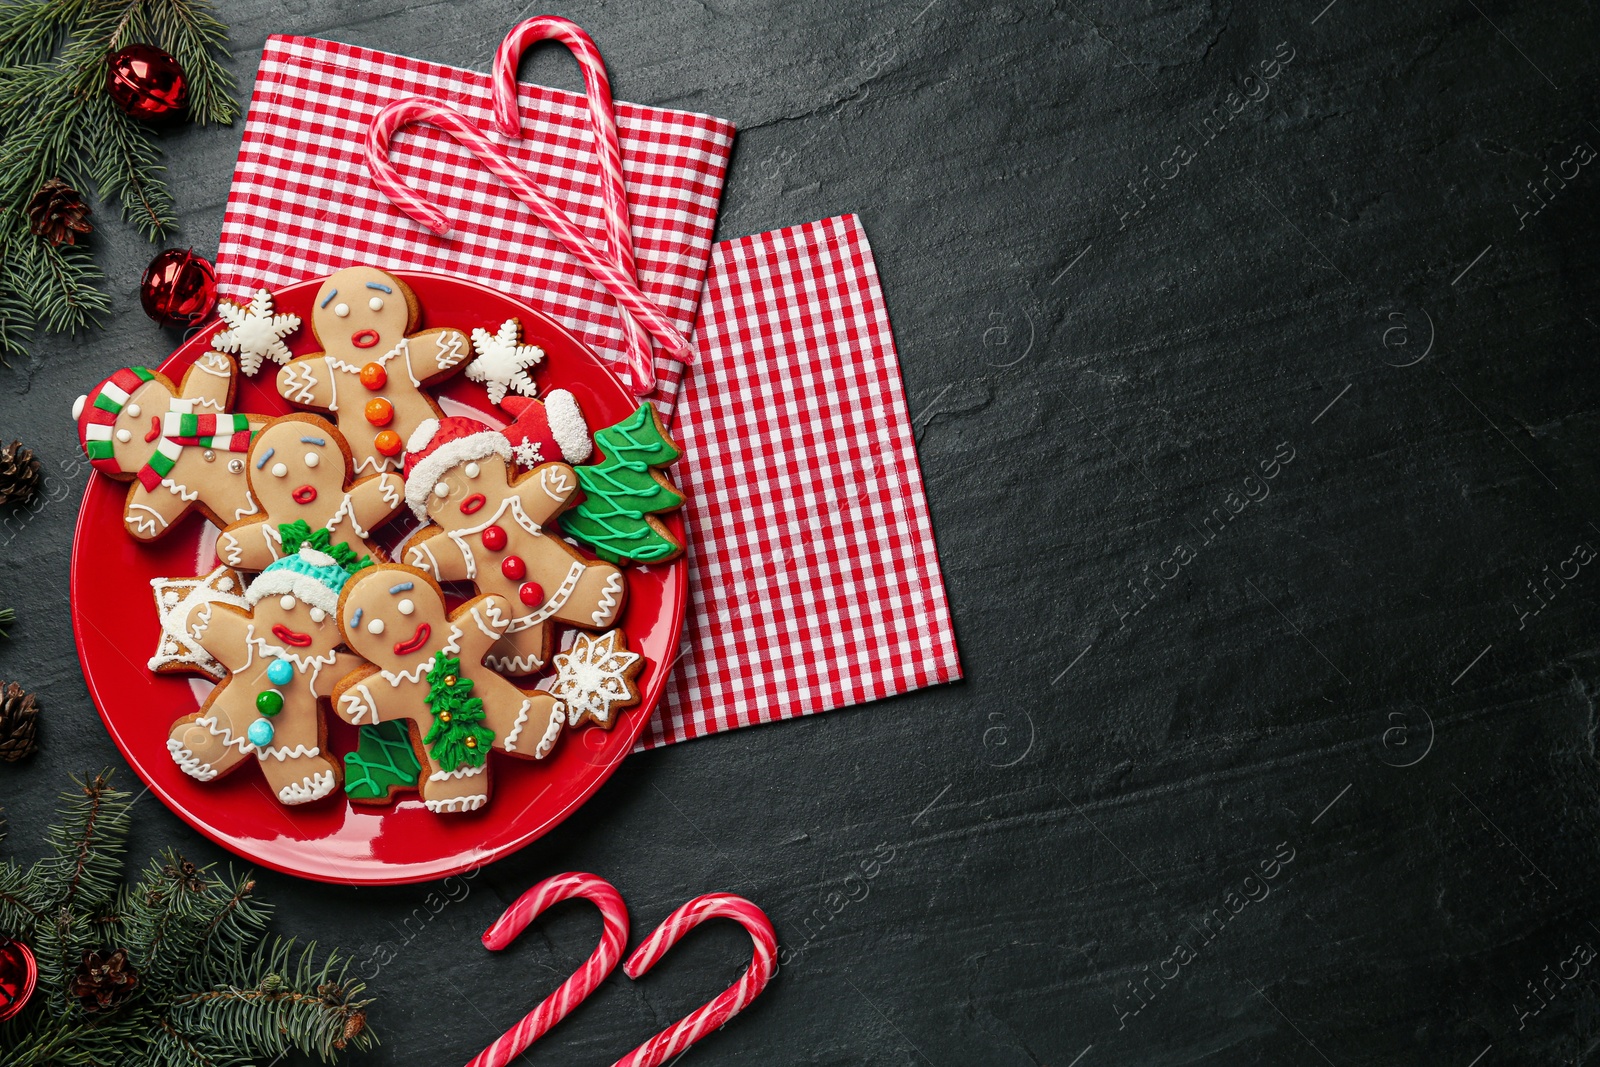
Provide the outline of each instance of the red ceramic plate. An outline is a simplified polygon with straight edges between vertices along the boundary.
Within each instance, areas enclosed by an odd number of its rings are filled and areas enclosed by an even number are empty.
[[[196,711],[212,687],[206,678],[155,674],[146,667],[160,636],[151,578],[200,575],[216,567],[216,529],[193,513],[157,543],[141,544],[123,532],[121,515],[128,484],[94,473],[88,482],[76,531],[71,572],[71,611],[85,680],[110,734],[136,772],[174,813],[211,839],[254,862],[292,875],[348,884],[395,884],[436,879],[492,861],[530,843],[561,822],[599,788],[629,752],[661,696],[685,611],[686,569],[682,561],[629,568],[629,599],[620,627],[648,663],[638,682],[643,699],[608,731],[592,726],[565,733],[550,757],[533,764],[494,753],[491,801],[479,812],[440,816],[427,811],[414,791],[388,806],[351,805],[340,791],[322,801],[289,809],[278,803],[250,762],[207,784],[190,779],[174,764],[164,745],[171,722]],[[509,316],[521,319],[524,342],[540,345],[548,355],[535,376],[541,391],[559,386],[573,392],[593,429],[613,424],[635,411],[636,400],[586,346],[549,318],[482,286],[442,276],[402,273],[423,306],[422,328],[443,325],[494,332]],[[467,414],[499,427],[507,421],[478,385],[457,374],[435,393],[447,414]],[[300,315],[304,326],[288,339],[296,356],[318,348],[309,326],[318,278],[276,292],[276,311]],[[276,366],[268,363],[254,380],[241,377],[234,410],[272,416],[292,410],[273,390]],[[175,382],[209,346],[210,327],[178,349],[159,369]],[[337,759],[355,747],[356,731],[329,712],[329,745]],[[416,525],[406,514],[377,535],[391,547]],[[666,523],[681,539],[682,525],[675,513]]]

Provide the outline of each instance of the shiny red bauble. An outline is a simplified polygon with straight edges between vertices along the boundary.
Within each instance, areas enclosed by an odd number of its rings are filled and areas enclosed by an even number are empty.
[[[519,581],[526,576],[526,564],[520,556],[510,555],[503,559],[501,567],[503,575],[508,579],[514,581]]]
[[[539,584],[531,581],[522,584],[519,588],[519,598],[523,604],[532,607],[536,607],[543,603],[545,598],[544,592]]]
[[[188,326],[207,318],[215,309],[217,301],[217,284],[213,264],[189,250],[169,249],[158,254],[146,269],[140,283],[140,301],[147,315],[164,326]]]
[[[106,86],[108,94],[123,113],[134,119],[149,122],[163,122],[180,114],[187,104],[187,80],[181,65],[167,52],[148,44],[133,44],[109,56]]]
[[[497,525],[491,525],[484,529],[481,534],[482,543],[487,550],[498,552],[505,548],[508,541],[507,533],[503,528]]]
[[[37,981],[37,968],[35,959],[27,944],[0,936],[0,1023],[18,1015],[34,993]]]

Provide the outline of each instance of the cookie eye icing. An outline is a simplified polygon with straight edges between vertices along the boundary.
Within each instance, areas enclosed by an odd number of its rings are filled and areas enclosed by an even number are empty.
[[[470,462],[464,466],[464,474],[470,479],[474,479],[478,477],[480,473],[480,466],[475,462]]]
[[[450,488],[446,482],[440,481],[434,486],[434,493],[437,497],[444,498],[449,496]]]
[[[400,613],[407,616],[413,614],[415,607],[414,603],[411,599],[407,598],[401,600],[397,606]]]
[[[122,443],[126,443],[131,440],[132,433],[126,429],[120,429],[116,431],[116,439]]]
[[[142,414],[140,405],[136,403],[128,405],[126,412],[131,418],[139,418]]]
[[[348,304],[342,302],[334,306],[333,312],[336,316],[341,318],[349,316],[350,309]]]
[[[286,464],[279,462],[274,464],[270,471],[273,476],[280,478],[285,477],[288,471]]]
[[[364,610],[363,608],[357,606],[351,618],[350,625],[352,629],[359,627]]]
[[[320,458],[316,452],[307,452],[304,457],[304,463],[307,468],[315,468],[320,463]]]
[[[385,628],[382,618],[373,618],[367,625],[368,632],[374,635],[381,635]]]
[[[268,461],[272,458],[276,449],[269,447],[259,459],[255,466],[257,470],[263,469]]]
[[[376,311],[381,311],[384,305],[383,298],[374,296],[369,300],[368,305],[371,310]]]
[[[291,610],[296,606],[296,598],[291,594],[285,594],[280,597],[279,603],[281,608],[286,611]]]
[[[312,607],[309,612],[309,616],[312,622],[316,623],[320,623],[324,621],[326,617],[326,612],[321,607]]]
[[[320,447],[326,445],[326,438],[310,436],[304,436],[299,439],[301,443],[318,445]]]
[[[388,591],[392,596],[402,592],[412,591],[414,588],[414,583],[410,581],[405,581],[390,587]]]
[[[372,290],[380,291],[387,294],[392,294],[393,291],[391,287],[380,283],[368,282],[365,287]]]
[[[338,291],[335,287],[319,304],[319,308],[326,308],[333,300],[337,295]]]

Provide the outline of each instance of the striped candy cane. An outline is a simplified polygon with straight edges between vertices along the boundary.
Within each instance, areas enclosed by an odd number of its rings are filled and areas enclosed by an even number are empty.
[[[590,242],[566,214],[543,194],[536,184],[470,121],[444,103],[423,97],[410,97],[390,103],[373,119],[367,133],[366,160],[376,186],[401,210],[442,236],[450,234],[449,217],[405,183],[388,157],[393,136],[410,124],[427,123],[449,134],[506,184],[517,198],[530,207],[617,301],[662,344],[669,356],[681,362],[692,362],[692,346],[628,275]],[[653,389],[653,378],[647,382],[635,375],[632,385],[635,395],[644,395]]]
[[[630,278],[637,279],[630,213],[626,197],[619,136],[614,117],[610,83],[602,57],[590,37],[574,22],[554,16],[540,16],[527,19],[512,29],[498,49],[494,65],[493,100],[496,126],[507,137],[520,137],[522,133],[518,95],[517,68],[526,49],[536,42],[555,39],[571,50],[581,69],[600,168],[607,236],[615,264]],[[636,318],[623,312],[627,349],[636,393],[643,396],[654,388],[655,378],[649,337]]]
[[[641,944],[624,965],[625,973],[635,980],[650,970],[687,932],[706,920],[719,917],[733,919],[745,927],[755,941],[752,962],[740,979],[712,1000],[616,1062],[612,1067],[658,1067],[731,1019],[761,993],[776,970],[777,948],[773,926],[760,908],[744,898],[729,894],[709,894],[696,898],[675,911]]]
[[[530,1013],[471,1061],[468,1067],[504,1067],[573,1010],[614,970],[625,949],[629,927],[626,907],[616,889],[600,877],[585,873],[566,873],[545,879],[516,900],[483,935],[483,944],[492,951],[507,947],[531,922],[552,905],[577,896],[590,900],[600,909],[603,925],[600,943],[582,966]]]

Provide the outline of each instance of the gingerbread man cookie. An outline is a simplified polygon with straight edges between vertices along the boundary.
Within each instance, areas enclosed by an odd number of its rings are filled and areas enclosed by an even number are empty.
[[[339,598],[338,620],[348,646],[372,664],[339,681],[333,693],[338,715],[355,726],[405,720],[423,770],[419,786],[426,808],[437,813],[474,811],[487,803],[490,790],[488,755],[491,748],[528,760],[548,756],[566,721],[564,704],[548,692],[525,692],[483,666],[483,657],[511,623],[510,605],[499,595],[478,596],[448,614],[442,590],[424,571],[396,564],[371,567],[352,578]]]
[[[590,629],[610,628],[621,614],[627,588],[622,570],[612,564],[588,561],[546,526],[565,508],[579,484],[572,468],[562,462],[544,463],[513,481],[510,443],[503,434],[469,418],[452,417],[421,425],[411,439],[405,461],[407,501],[419,519],[432,520],[407,543],[404,560],[440,580],[471,580],[480,592],[500,594],[516,612],[486,662],[506,675],[528,674],[544,666],[550,655],[551,623],[561,622]]]
[[[288,806],[315,801],[336,790],[342,766],[325,752],[326,723],[320,706],[338,680],[354,671],[363,661],[339,647],[343,641],[336,619],[338,599],[351,573],[331,555],[306,546],[295,554],[274,562],[246,588],[244,609],[221,603],[204,603],[190,612],[185,622],[189,638],[223,667],[228,675],[210,694],[198,712],[173,723],[166,747],[185,774],[203,782],[228,774],[253,754],[277,800]]]
[[[326,420],[310,414],[291,414],[272,420],[258,432],[247,456],[246,471],[260,514],[223,529],[217,541],[217,555],[227,566],[259,571],[294,548],[284,548],[284,525],[305,523],[309,531],[328,530],[331,541],[347,543],[357,555],[365,554],[381,561],[388,557],[368,540],[371,530],[392,518],[404,506],[402,478],[391,472],[353,480],[352,457],[343,436]]]
[[[169,531],[192,508],[220,527],[258,512],[246,479],[244,454],[249,448],[252,433],[266,422],[268,417],[230,412],[238,367],[230,357],[212,350],[199,357],[176,388],[164,375],[143,367],[122,368],[76,401],[73,410],[82,447],[95,469],[115,479],[131,482],[124,508],[124,527],[136,540],[153,541]]]
[[[420,306],[411,290],[397,277],[372,267],[351,267],[336,272],[321,285],[315,298],[311,326],[324,351],[294,358],[277,373],[278,393],[296,405],[331,413],[350,446],[357,476],[399,469],[405,442],[420,422],[443,414],[423,388],[459,371],[471,354],[467,336],[454,328],[413,332],[420,322]]]

